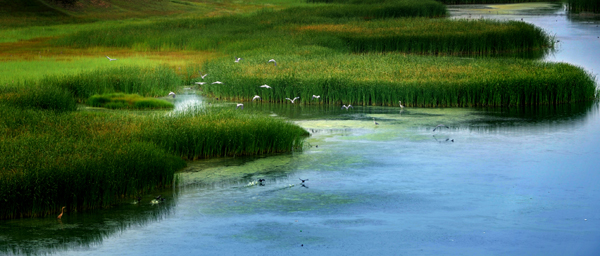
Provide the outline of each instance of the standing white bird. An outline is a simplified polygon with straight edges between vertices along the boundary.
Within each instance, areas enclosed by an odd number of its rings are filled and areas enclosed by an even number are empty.
[[[374,117],[373,120],[375,125],[379,125],[379,123],[375,121]]]
[[[244,105],[242,103],[238,103],[236,107],[236,109],[241,108],[243,111]]]
[[[265,84],[260,86],[262,88],[271,89],[271,87]]]
[[[288,100],[293,104],[295,100],[301,98],[299,97],[295,97],[294,99],[286,98],[284,99]]]
[[[401,101],[399,101],[399,105],[401,108],[405,108],[404,107],[401,103]]]
[[[174,92],[170,92],[168,95],[173,97],[174,99],[176,96],[176,94]]]
[[[319,99],[320,97],[320,95],[312,95],[312,99]]]
[[[195,84],[199,85],[203,85],[207,83],[205,82],[195,82]]]
[[[216,81],[211,84],[223,84],[223,83],[219,81]]]
[[[271,59],[267,62],[273,62],[275,67],[276,65],[277,67],[277,64],[275,60],[273,59]]]
[[[440,124],[436,126],[433,130],[434,132],[437,128],[441,128],[444,127],[449,128],[449,127],[443,124]]]
[[[235,57],[235,61],[233,62],[238,63],[239,63],[240,60],[242,60],[242,58]]]
[[[113,59],[108,56],[105,57],[108,58],[109,61],[114,61],[118,59]]]
[[[344,109],[344,107],[347,111],[349,108],[353,108],[353,106],[349,104],[348,106],[344,105],[343,105],[341,109]]]
[[[253,101],[257,99],[262,100],[262,99],[259,95],[255,95],[252,100]]]

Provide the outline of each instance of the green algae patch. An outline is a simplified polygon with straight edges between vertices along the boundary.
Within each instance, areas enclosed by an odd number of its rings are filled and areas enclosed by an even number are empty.
[[[265,212],[276,212],[289,213],[313,211],[321,211],[327,213],[332,213],[338,210],[335,206],[347,205],[359,202],[350,196],[319,191],[310,191],[299,185],[283,185],[281,186],[264,192],[254,196],[250,195],[246,198],[238,201],[222,202],[215,203],[211,205],[204,205],[202,212],[206,214],[224,215],[237,214],[255,214]],[[276,192],[274,196],[270,195]],[[299,192],[298,190],[305,190]]]

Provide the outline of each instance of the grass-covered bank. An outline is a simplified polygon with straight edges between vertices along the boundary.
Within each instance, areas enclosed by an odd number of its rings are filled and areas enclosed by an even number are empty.
[[[255,95],[260,95],[264,100],[274,102],[287,102],[285,98],[301,97],[300,104],[322,104],[398,105],[398,101],[402,101],[405,106],[430,107],[507,106],[520,106],[544,104],[555,104],[590,100],[596,96],[596,88],[593,76],[582,69],[565,63],[546,63],[532,60],[512,59],[428,57],[394,54],[375,54],[353,55],[340,54],[325,56],[312,56],[290,55],[283,56],[257,55],[246,58],[244,62],[235,63],[228,58],[210,62],[205,66],[213,78],[225,82],[221,85],[203,84],[203,91],[216,97],[248,101]],[[276,67],[266,60],[275,57],[279,63]],[[311,100],[312,95],[321,95],[320,100]],[[264,84],[269,84],[273,89],[259,88]]]
[[[113,93],[109,93],[111,94],[94,95],[90,97],[87,101],[87,105],[94,107],[102,107],[112,109],[171,109],[174,107],[173,103],[162,99],[158,99],[149,97],[143,97],[137,94]]]
[[[302,128],[282,120],[223,109],[193,110],[181,115],[167,115],[163,112],[155,115],[138,115],[121,112],[100,113],[92,112],[60,112],[23,108],[2,104],[0,108],[0,196],[0,219],[42,216],[55,214],[65,205],[70,212],[105,207],[126,201],[155,189],[168,187],[173,184],[174,172],[185,166],[183,159],[192,159],[280,152],[286,152],[294,148],[302,148],[303,138],[308,135]]]
[[[279,11],[264,10],[250,15],[229,16],[213,18],[189,18],[126,26],[110,27],[80,31],[52,41],[55,46],[96,47],[124,47],[139,51],[187,50],[218,51],[230,54],[240,54],[246,52],[266,51],[279,54],[291,54],[311,46],[325,47],[330,50],[347,53],[358,52],[396,52],[444,55],[493,55],[550,50],[554,45],[553,39],[542,30],[524,22],[508,22],[477,20],[452,20],[431,18],[446,16],[447,11],[444,5],[434,1],[395,1],[382,4],[326,4],[291,8]]]

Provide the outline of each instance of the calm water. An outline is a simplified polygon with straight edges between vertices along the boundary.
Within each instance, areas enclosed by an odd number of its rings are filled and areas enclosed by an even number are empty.
[[[246,105],[247,109],[254,109],[293,120],[313,133],[307,142],[311,147],[302,152],[266,157],[221,159],[191,163],[181,177],[184,184],[180,190],[157,192],[169,199],[163,204],[149,205],[150,195],[139,204],[123,205],[110,210],[81,214],[67,214],[60,222],[54,218],[0,221],[0,254],[121,255],[298,255],[370,255],[376,253],[387,255],[600,255],[600,145],[600,107],[596,102],[525,110],[479,109],[432,109],[376,107],[360,107],[347,111],[336,106]],[[600,38],[599,21],[569,18],[560,6],[539,6],[534,10],[524,11],[506,10],[502,11],[453,9],[455,16],[482,15],[486,18],[523,20],[542,27],[555,35],[560,41],[558,51],[547,58],[551,61],[565,61],[582,66],[592,73],[600,70]],[[180,106],[192,104],[199,99],[192,95],[179,95]],[[248,184],[260,178],[266,179],[263,186]],[[440,122],[450,127],[432,131]],[[299,179],[309,179],[302,187]]]

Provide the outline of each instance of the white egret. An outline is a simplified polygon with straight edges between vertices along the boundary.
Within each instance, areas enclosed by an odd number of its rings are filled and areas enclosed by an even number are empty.
[[[244,105],[242,103],[238,103],[236,107],[236,109],[241,108],[243,111]]]
[[[267,62],[273,62],[275,67],[276,65],[277,67],[277,64],[275,60],[273,59],[271,59]]]
[[[199,72],[201,71],[198,72],[200,73],[202,79],[204,79],[208,74],[201,75],[203,74]]]
[[[174,99],[176,96],[176,94],[174,92],[170,92],[168,95],[173,97]]]
[[[265,84],[260,86],[262,88],[271,89],[271,87]]]
[[[319,99],[320,97],[320,95],[312,95],[312,99]]]
[[[223,83],[219,81],[216,81],[214,82],[210,84],[223,84]]]
[[[399,101],[399,105],[401,108],[405,108],[404,107],[401,103],[401,101]]]
[[[203,85],[207,83],[205,82],[195,82],[195,84],[199,85]]]
[[[238,63],[239,63],[240,60],[242,60],[242,58],[239,58],[235,57],[235,61],[233,62]]]
[[[441,127],[449,128],[449,127],[443,124],[440,124],[436,126],[433,130],[434,131],[438,128],[443,128]]]
[[[262,99],[259,95],[255,95],[252,100],[253,101],[257,99],[262,100]]]
[[[301,98],[299,97],[295,97],[294,99],[286,98],[284,99],[288,100],[293,104],[295,100]]]
[[[347,111],[349,108],[353,108],[353,106],[349,104],[348,106],[344,105],[343,105],[341,109],[344,109],[344,107]]]
[[[109,61],[114,61],[118,59],[113,59],[108,56],[105,57],[108,58]]]

